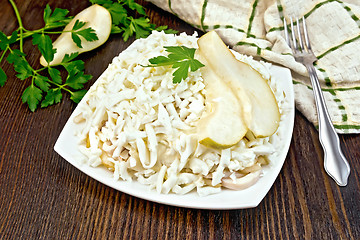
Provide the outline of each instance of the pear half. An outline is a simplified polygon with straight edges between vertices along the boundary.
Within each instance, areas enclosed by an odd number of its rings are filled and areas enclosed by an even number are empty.
[[[105,8],[99,5],[94,4],[77,14],[68,24],[64,29],[62,34],[54,41],[53,46],[57,50],[54,56],[54,59],[48,65],[52,66],[60,64],[66,54],[70,54],[76,52],[81,53],[93,50],[101,45],[106,42],[109,37],[111,30],[112,21],[110,12]],[[80,29],[84,29],[90,27],[94,30],[99,40],[91,41],[82,41],[82,48],[79,48],[73,41],[71,37],[71,30],[77,20],[87,23]],[[47,66],[48,64],[42,55],[40,59],[40,65]]]
[[[200,143],[208,147],[220,149],[228,148],[238,143],[245,135],[248,129],[242,117],[242,109],[237,98],[228,85],[218,77],[208,65],[201,61],[206,65],[201,69],[206,91],[206,111],[199,121],[197,129]]]
[[[251,119],[247,120],[248,127],[256,137],[264,137],[272,135],[278,128],[280,120],[280,115],[278,105],[275,97],[269,85],[262,75],[247,64],[237,60],[231,51],[227,47],[215,31],[210,31],[198,39],[199,53],[206,61],[209,66],[220,79],[230,86],[230,87],[243,105],[248,103],[242,101],[244,92],[250,100],[251,108]]]

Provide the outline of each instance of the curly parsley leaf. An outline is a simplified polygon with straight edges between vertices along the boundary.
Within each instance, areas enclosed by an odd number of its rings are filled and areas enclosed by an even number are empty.
[[[74,31],[76,31],[80,29],[84,26],[85,26],[86,22],[83,22],[79,20],[76,20],[76,21],[72,29]]]
[[[62,64],[65,63],[67,63],[71,61],[76,58],[79,54],[78,52],[74,52],[70,54],[65,54],[64,58],[62,60]]]
[[[29,77],[33,75],[33,70],[25,58],[25,54],[20,51],[21,50],[15,49],[8,55],[7,60],[10,64],[13,64],[14,68],[14,69],[18,74],[16,75],[19,79],[24,80]]]
[[[93,4],[97,4],[101,5],[107,9],[110,12],[112,20],[112,29],[111,33],[118,33],[123,32],[123,30],[124,26],[128,26],[130,22],[129,21],[128,10],[125,8],[127,4],[126,3],[114,2],[111,0],[91,0],[90,2]]]
[[[193,72],[204,66],[201,62],[194,58],[195,53],[196,49],[194,48],[188,48],[184,46],[165,46],[166,51],[169,52],[169,56],[160,56],[149,59],[150,65],[146,66],[148,67],[171,66],[176,69],[173,73],[173,83],[179,83],[184,80],[188,77],[189,71]]]
[[[46,77],[41,75],[35,75],[34,77],[34,81],[35,85],[41,89],[41,90],[46,92],[49,91],[50,86],[49,82],[49,78]]]
[[[3,87],[4,86],[7,79],[7,75],[6,74],[2,68],[0,68],[0,87]]]
[[[76,60],[74,61],[63,63],[60,64],[66,69],[66,71],[70,73],[71,72],[75,72],[75,71],[77,72],[84,71],[84,62],[81,60]]]
[[[80,54],[77,52],[76,52],[69,54],[65,54],[64,58],[63,58],[61,63],[59,64],[62,65],[69,73],[72,71],[83,71],[85,67],[84,68],[84,63],[82,60],[78,60],[72,61]]]
[[[60,89],[58,88],[53,88],[55,89],[50,89],[47,93],[44,99],[41,103],[41,106],[42,108],[47,107],[51,105],[59,103],[62,99],[62,94]]]
[[[71,96],[70,99],[76,103],[79,103],[80,101],[86,93],[88,91],[84,90],[79,90],[81,91],[71,92]]]
[[[188,76],[189,69],[190,65],[190,62],[188,61],[184,61],[182,62],[178,62],[173,65],[173,68],[177,69],[175,70],[173,74],[173,83],[179,83],[183,80],[185,80]]]
[[[151,25],[148,18],[141,17],[141,18],[134,19],[133,17],[129,17],[127,23],[126,21],[125,27],[122,28],[123,32],[123,37],[124,41],[126,41],[132,36],[135,34],[136,39],[148,36],[151,32],[152,30]]]
[[[6,35],[2,32],[0,30],[0,48],[1,50],[5,50],[8,46],[8,39]]]
[[[106,4],[111,4],[114,2],[111,0],[88,0],[93,4],[97,4],[101,5]]]
[[[141,5],[137,3],[133,0],[124,0],[124,4],[126,4],[131,10],[135,10],[136,11],[140,14],[142,15],[146,15],[145,8]]]
[[[53,12],[52,11],[49,5],[47,4],[44,10],[44,14],[43,17],[45,24],[45,28],[55,28],[64,26],[68,23],[69,23],[72,18],[73,17],[69,17],[65,16],[70,12],[66,9],[55,8]]]
[[[84,72],[80,71],[79,71],[74,70],[70,71],[66,80],[65,85],[70,87],[73,89],[78,90],[84,88],[84,84],[91,80],[92,77],[93,76],[84,74]]]
[[[18,34],[18,31],[14,31],[10,37],[9,39],[4,33],[0,31],[0,49],[3,50],[7,49],[10,45],[16,42]]]
[[[59,84],[63,83],[62,82],[61,74],[59,70],[55,68],[49,67],[48,69],[48,73],[50,77],[55,83]]]
[[[135,34],[136,39],[148,37],[146,36],[150,35],[153,30],[161,31],[164,30],[164,32],[169,33],[177,33],[177,30],[167,29],[167,26],[162,26],[158,27],[157,28],[155,24],[151,24],[149,18],[142,17],[138,18],[128,17],[127,21],[125,23],[123,28],[121,28],[121,29],[123,33],[123,37],[124,41],[126,41],[132,36]]]
[[[72,39],[76,45],[80,48],[82,48],[80,36],[86,40],[87,41],[94,41],[98,40],[98,38],[95,32],[95,30],[89,27],[90,28],[80,29],[83,28],[85,26],[86,22],[81,22],[83,21],[76,20],[76,21],[72,29],[71,34]]]
[[[149,65],[150,67],[154,67],[167,66],[172,65],[177,62],[177,60],[169,58],[170,57],[161,56],[157,56],[159,57],[156,57],[149,59],[149,62],[153,65]]]
[[[110,13],[112,18],[112,25],[115,26],[120,24],[124,24],[124,23],[126,20],[128,12],[127,11],[120,3],[107,3],[103,5]]]
[[[21,58],[26,56],[26,54],[17,49],[13,49],[15,50],[12,50],[10,54],[8,55],[7,60],[10,64],[12,64],[18,60],[23,59]]]
[[[117,34],[123,32],[123,28],[122,30],[119,26],[113,25],[112,24],[111,30],[111,34]]]
[[[35,34],[31,37],[33,37],[32,43],[34,44],[32,45],[37,45],[39,50],[44,57],[47,63],[50,63],[54,58],[54,54],[56,53],[56,49],[53,48],[52,42],[49,36],[44,34]]]
[[[34,112],[36,109],[38,104],[42,98],[42,93],[41,89],[37,88],[34,84],[31,84],[30,86],[26,88],[22,95],[22,101],[23,103],[27,103],[31,111]]]
[[[160,26],[154,29],[157,31],[163,31],[168,34],[177,34],[178,32],[178,31],[173,29],[169,29],[168,26],[165,25],[161,26]]]

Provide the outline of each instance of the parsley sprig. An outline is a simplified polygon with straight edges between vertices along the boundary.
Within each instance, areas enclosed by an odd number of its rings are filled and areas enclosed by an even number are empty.
[[[44,27],[36,30],[28,30],[24,28],[18,9],[13,0],[9,0],[13,7],[18,21],[19,27],[9,37],[0,31],[0,49],[3,51],[0,58],[1,63],[5,58],[7,62],[13,66],[16,73],[16,77],[22,80],[30,79],[30,84],[24,91],[21,98],[24,103],[26,103],[31,111],[35,111],[38,106],[45,107],[60,102],[63,97],[63,92],[68,92],[72,101],[79,102],[85,93],[84,84],[92,78],[92,76],[84,74],[84,62],[80,60],[73,60],[79,54],[66,55],[60,64],[66,71],[64,82],[59,70],[52,66],[49,66],[38,69],[34,69],[27,60],[26,54],[23,50],[23,42],[25,38],[31,37],[33,45],[37,47],[48,63],[53,60],[56,49],[53,48],[52,41],[49,34],[59,34],[64,31],[53,31],[68,24],[72,17],[67,16],[69,10],[56,8],[53,12],[49,5],[46,6],[43,17],[44,23]],[[82,36],[85,40],[90,41],[97,38],[92,28],[79,29],[86,23],[81,22],[77,22],[77,25],[72,28],[70,32],[79,39],[73,40],[77,44],[81,44],[81,40],[78,35]],[[0,86],[4,86],[7,80],[7,75],[0,67]],[[19,41],[19,49],[13,48],[13,44]]]
[[[80,48],[82,48],[80,36],[84,38],[87,41],[94,41],[98,40],[98,38],[95,32],[96,31],[91,28],[88,28],[82,29],[86,23],[87,22],[82,22],[78,20],[76,20],[71,32],[71,35],[72,39],[76,45]]]
[[[173,73],[173,83],[179,83],[187,78],[189,73],[189,70],[193,72],[204,66],[203,64],[194,57],[196,49],[194,48],[188,48],[184,46],[166,46],[164,47],[169,54],[168,56],[160,56],[149,59],[150,65],[145,67],[149,67],[172,66],[172,68],[177,69]]]
[[[131,37],[135,35],[135,39],[146,37],[154,30],[161,31],[163,30],[167,33],[177,33],[177,31],[170,29],[166,26],[160,26],[158,27],[154,24],[150,23],[150,19],[146,16],[145,8],[133,0],[89,0],[93,4],[97,4],[101,5],[107,9],[110,13],[112,17],[112,27],[111,34],[122,34],[123,40],[126,41]],[[132,16],[137,14],[141,16],[136,18]]]
[[[49,5],[46,5],[43,16],[44,24],[42,28],[34,30],[29,30],[24,27],[17,7],[14,0],[9,0],[14,10],[19,26],[10,36],[6,36],[3,32],[0,31],[0,64],[5,60],[14,67],[16,73],[16,77],[21,80],[30,82],[29,86],[24,90],[21,98],[24,103],[26,103],[31,111],[35,111],[39,106],[46,107],[58,103],[62,100],[64,92],[70,94],[70,99],[77,103],[81,100],[85,93],[84,84],[90,80],[92,76],[84,73],[84,62],[81,60],[75,60],[79,53],[73,53],[70,55],[66,55],[60,64],[56,66],[48,66],[38,69],[34,69],[27,60],[27,55],[23,50],[24,40],[28,38],[32,38],[32,44],[38,48],[45,60],[49,63],[53,60],[56,50],[53,46],[51,38],[51,34],[60,34],[64,32],[70,32],[73,41],[80,49],[82,46],[82,41],[94,41],[98,39],[95,31],[91,28],[84,28],[86,23],[81,21],[76,21],[72,29],[68,31],[64,31],[64,27],[71,21],[73,17],[68,15],[69,11],[66,9],[56,8],[52,10]],[[121,34],[125,42],[134,35],[139,38],[148,36],[152,30],[166,30],[166,26],[157,27],[149,21],[144,8],[132,0],[89,0],[93,4],[98,4],[103,6],[109,10],[112,18],[112,34]],[[7,75],[1,67],[0,69],[0,87],[4,86],[7,80]],[[169,33],[174,33],[177,31],[167,30]],[[18,43],[18,49],[13,46]],[[134,15],[141,15],[136,19]]]

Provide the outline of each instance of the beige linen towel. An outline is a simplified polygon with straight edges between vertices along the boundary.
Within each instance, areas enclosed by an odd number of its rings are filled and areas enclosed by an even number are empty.
[[[360,0],[345,0],[341,1],[333,0],[251,0],[148,0],[156,5],[174,14],[188,23],[203,31],[209,31],[215,29],[225,42],[236,51],[288,67],[292,70],[293,82],[295,91],[296,107],[317,127],[317,120],[316,110],[310,81],[305,67],[295,61],[284,39],[283,16],[289,24],[289,17],[300,17],[305,16],[312,47],[318,59],[315,65],[331,117],[335,127],[339,133],[360,133],[360,4]]]

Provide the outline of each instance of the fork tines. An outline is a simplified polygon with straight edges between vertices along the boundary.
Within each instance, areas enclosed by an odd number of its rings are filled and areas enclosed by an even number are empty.
[[[288,44],[292,49],[294,52],[299,51],[306,51],[312,52],[311,47],[307,31],[307,27],[306,24],[305,19],[303,16],[300,21],[297,17],[296,20],[296,32],[294,29],[294,22],[292,17],[290,17],[291,35],[291,39],[289,36],[289,32],[286,21],[285,16],[283,20],[284,22],[284,27],[285,37]],[[302,29],[300,26],[301,22],[302,24]],[[297,37],[296,35],[297,32]],[[299,42],[299,47],[298,45]]]

